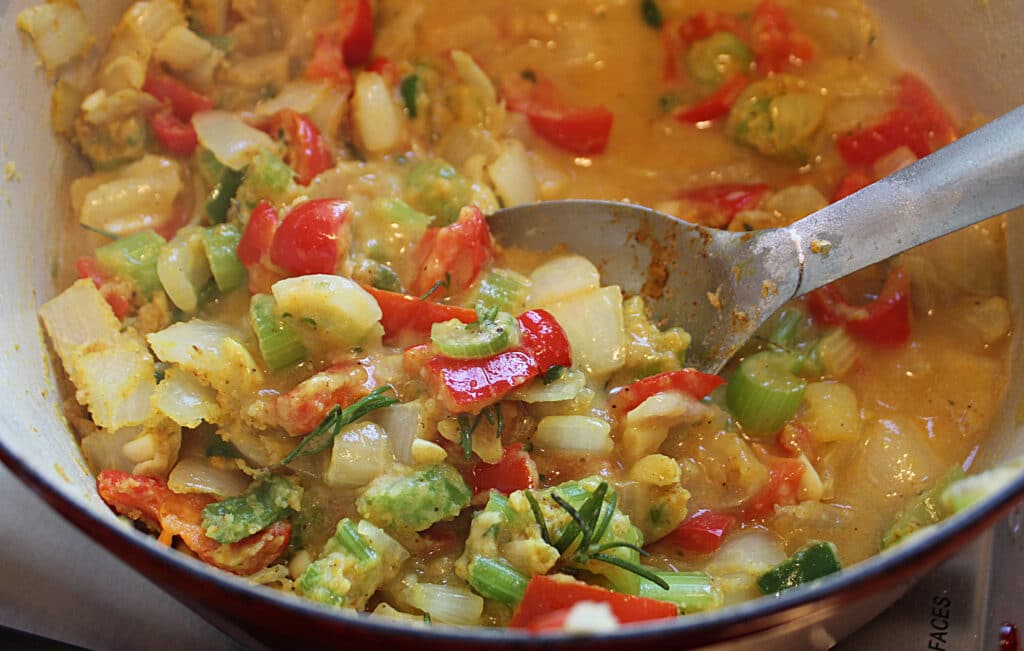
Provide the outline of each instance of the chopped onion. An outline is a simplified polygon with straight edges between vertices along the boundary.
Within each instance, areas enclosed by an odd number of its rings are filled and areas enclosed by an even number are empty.
[[[234,170],[242,170],[260,150],[274,148],[274,142],[267,134],[246,124],[240,117],[233,113],[217,110],[195,113],[192,119],[192,124],[196,131],[199,142],[213,153],[217,160]]]
[[[506,207],[535,202],[539,200],[540,195],[538,185],[532,171],[530,162],[525,149],[520,141],[512,139],[503,140],[500,154],[487,168],[487,172],[499,196]]]
[[[25,9],[18,14],[16,21],[17,27],[28,34],[32,38],[33,44],[48,74],[53,75],[59,67],[84,54],[90,49],[95,39],[90,30],[84,15],[75,0],[62,2],[50,2]]]
[[[624,455],[627,461],[635,461],[648,455],[656,453],[667,437],[670,429],[678,424],[698,422],[708,411],[708,407],[689,395],[678,391],[668,391],[653,395],[626,414],[622,440]]]
[[[68,369],[72,354],[81,347],[91,346],[102,343],[109,344],[116,340],[120,333],[121,324],[114,314],[110,306],[91,280],[82,278],[42,306],[39,311],[41,318],[57,354]]]
[[[492,82],[485,72],[481,69],[471,55],[461,50],[452,50],[450,56],[460,77],[478,93],[483,101],[485,110],[489,110],[497,105],[497,93]]]
[[[367,520],[361,520],[356,527],[359,534],[366,538],[374,549],[386,564],[391,565],[391,568],[386,568],[386,574],[394,574],[402,563],[411,556],[409,552],[396,540],[390,536],[382,529],[376,526]]]
[[[411,448],[420,433],[426,433],[426,425],[424,415],[424,400],[420,399],[409,402],[397,404],[376,411],[369,417],[386,431],[397,459],[402,464],[409,465],[413,463]]]
[[[109,173],[100,173],[74,180],[71,187],[72,203],[82,224],[106,230],[118,235],[125,235],[147,228],[156,228],[170,219],[175,199],[184,188],[177,161],[146,154],[142,159]]]
[[[122,17],[121,23],[133,27],[146,40],[151,47],[156,45],[168,31],[177,26],[186,26],[186,20],[179,3],[172,0],[146,0],[133,3]]]
[[[394,463],[394,455],[392,451],[388,434],[381,426],[369,421],[361,421],[346,426],[334,440],[331,457],[324,479],[328,485],[341,488],[356,488],[364,486],[381,474]]]
[[[528,305],[542,307],[571,296],[575,294],[598,289],[600,285],[600,274],[596,267],[586,258],[576,255],[571,255],[553,259],[539,266],[530,274],[531,286],[528,298]]]
[[[160,107],[160,103],[153,96],[131,87],[126,87],[110,94],[102,88],[87,96],[83,101],[81,107],[85,121],[97,125],[106,124],[133,116],[140,113],[146,114],[151,113]],[[122,85],[128,85],[131,81],[126,79]]]
[[[181,72],[188,72],[200,66],[210,57],[224,55],[207,40],[202,38],[187,27],[179,25],[174,27],[167,31],[156,45],[153,54],[156,60],[165,64],[174,71]]]
[[[154,375],[154,359],[138,334],[123,333],[109,346],[86,347],[77,351],[72,355],[68,369],[69,377],[77,389],[76,396],[80,403],[87,405],[94,421],[98,426],[112,430],[140,424],[147,420],[153,412],[150,401],[156,386]]]
[[[168,487],[176,493],[195,493],[212,494],[222,498],[236,496],[244,492],[252,482],[251,478],[239,470],[227,470],[213,466],[208,459],[197,457],[185,457],[176,464],[168,478]]]
[[[430,615],[431,620],[449,624],[470,626],[478,623],[482,614],[484,599],[467,588],[450,585],[417,583],[408,590],[407,597],[410,605]]]
[[[379,322],[383,314],[375,299],[355,282],[348,278],[327,274],[312,274],[278,281],[270,288],[281,311],[289,313],[297,319],[313,319],[318,338],[336,346],[349,346],[362,343],[380,331]]]
[[[605,454],[611,451],[613,445],[610,435],[610,424],[604,420],[587,416],[549,416],[541,420],[533,437],[533,443],[547,450],[582,451]]]
[[[163,330],[148,335],[147,340],[158,358],[162,361],[176,364],[219,392],[235,395],[244,395],[258,383],[260,373],[250,352],[237,340],[241,334],[234,328],[225,324],[193,319],[187,322],[179,322]]]
[[[95,472],[108,469],[116,469],[135,474],[142,474],[152,476],[166,476],[172,464],[176,461],[181,444],[181,430],[169,420],[156,419],[143,426],[126,427],[113,432],[99,431],[87,435],[82,441],[83,453],[91,469]]]
[[[195,428],[203,421],[214,422],[222,413],[213,390],[199,382],[193,375],[174,366],[166,370],[164,379],[157,385],[153,400],[156,409],[183,427]]]
[[[137,90],[141,89],[145,81],[146,71],[144,62],[137,57],[131,56],[122,56],[113,60],[100,71],[99,78],[100,88],[107,93],[113,94],[126,89],[132,89]]]
[[[160,282],[168,296],[177,307],[187,313],[194,313],[199,306],[199,294],[203,287],[213,278],[202,238],[202,230],[198,227],[192,226],[181,229],[169,243],[163,246],[158,256],[157,269]]]
[[[51,125],[54,131],[62,135],[69,135],[72,131],[75,119],[77,118],[81,103],[84,98],[84,92],[79,88],[64,79],[58,79],[51,97]]]
[[[526,386],[515,390],[509,394],[509,399],[530,403],[557,402],[574,399],[586,385],[586,377],[583,372],[576,369],[565,369],[560,378],[547,383],[542,379],[535,380]]]
[[[309,114],[324,98],[330,88],[328,82],[320,81],[299,80],[287,83],[275,97],[260,102],[256,105],[255,112],[260,115],[272,115],[285,108],[289,108],[300,113]]]
[[[738,533],[728,538],[706,567],[706,571],[714,576],[724,576],[732,574],[741,574],[756,577],[784,561],[787,557],[783,547],[775,537],[764,531],[756,530],[750,533]]]
[[[611,286],[583,293],[579,293],[544,307],[553,315],[565,331],[571,346],[573,363],[593,377],[602,378],[623,366],[625,362],[625,336],[622,292],[618,286]],[[563,276],[563,281],[572,276]]]
[[[828,205],[828,201],[813,185],[806,184],[787,187],[773,194],[764,201],[763,206],[766,210],[774,211],[782,216],[786,224],[794,222]]]
[[[374,153],[386,152],[395,148],[400,142],[402,135],[400,114],[393,100],[390,87],[379,74],[371,72],[361,72],[356,77],[353,98],[353,120],[354,130],[362,147],[369,152]]]

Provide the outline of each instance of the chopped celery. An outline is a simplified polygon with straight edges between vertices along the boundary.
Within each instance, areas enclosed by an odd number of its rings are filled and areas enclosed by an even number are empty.
[[[269,150],[263,148],[253,159],[246,169],[241,183],[237,189],[236,196],[243,206],[250,208],[255,206],[261,200],[265,199],[277,204],[286,199],[295,186],[293,179],[294,172],[281,158]]]
[[[234,543],[260,531],[274,523],[287,517],[301,506],[302,489],[279,475],[269,475],[264,478],[256,481],[241,495],[210,504],[203,509],[203,527],[207,536],[221,543]]]
[[[370,215],[379,223],[387,224],[390,229],[397,230],[404,242],[415,242],[422,238],[432,220],[431,216],[417,210],[399,198],[377,198],[370,204]]]
[[[243,180],[243,173],[224,166],[209,195],[205,204],[206,213],[211,222],[218,224],[226,221],[229,208]]]
[[[1024,457],[1019,457],[1008,462],[976,475],[969,476],[955,481],[942,492],[941,499],[944,506],[952,513],[959,513],[988,496],[1000,490],[1021,476],[1024,471]]]
[[[487,308],[493,308],[514,314],[522,311],[530,285],[530,280],[526,277],[512,271],[503,269],[495,269],[482,279],[477,294],[476,302]]]
[[[98,264],[105,270],[117,276],[134,281],[138,289],[146,299],[151,298],[154,291],[161,289],[161,285],[157,270],[157,264],[160,251],[167,241],[152,230],[144,230],[121,238],[96,249],[95,254]]]
[[[407,112],[411,119],[416,119],[418,112],[417,100],[419,91],[419,76],[416,74],[410,74],[402,79],[400,83],[400,93]]]
[[[794,374],[799,360],[787,353],[772,351],[762,351],[744,359],[729,382],[726,397],[729,410],[746,430],[754,434],[772,434],[794,415],[801,402],[806,383]]]
[[[474,323],[466,324],[458,319],[433,324],[431,331],[431,340],[440,353],[449,357],[460,359],[473,359],[490,357],[518,344],[519,340],[518,325],[514,317],[503,311],[489,318],[480,318]]]
[[[271,370],[277,370],[290,366],[306,359],[307,351],[295,330],[276,313],[276,303],[270,295],[258,294],[252,297],[249,316],[250,324],[256,336],[262,356],[267,367]]]
[[[803,313],[799,310],[794,308],[788,308],[781,311],[775,320],[775,326],[768,338],[769,342],[781,348],[789,348],[798,334],[803,317]]]
[[[710,86],[717,86],[733,74],[749,72],[753,59],[752,52],[741,39],[731,32],[719,31],[693,43],[687,53],[685,60],[687,68],[691,76],[696,82]]]
[[[363,536],[347,517],[338,522],[335,534],[328,540],[320,557],[308,566],[296,583],[296,588],[299,593],[317,602],[340,607],[362,608],[384,580],[389,579],[391,574],[382,559],[382,554]]]
[[[217,287],[222,292],[230,292],[243,284],[246,280],[247,274],[237,255],[237,250],[241,237],[241,233],[237,226],[230,224],[220,224],[203,231],[202,241],[213,277]]]
[[[674,603],[685,613],[711,610],[723,606],[724,598],[722,590],[706,572],[675,572],[654,570],[652,571],[669,585],[668,590],[646,579],[640,580],[639,596]]]
[[[505,561],[478,556],[469,565],[469,573],[468,582],[475,591],[487,598],[512,606],[521,601],[529,579]]]
[[[438,464],[400,476],[391,475],[377,478],[357,500],[357,509],[362,516],[380,526],[394,530],[422,531],[440,521],[454,517],[469,504],[472,493],[459,472],[449,464]]]
[[[835,545],[826,541],[813,541],[806,544],[785,561],[759,577],[757,581],[758,587],[763,594],[773,594],[840,571],[841,567]]]
[[[882,537],[881,548],[885,549],[899,542],[919,530],[927,526],[938,522],[948,515],[948,511],[941,501],[942,494],[952,483],[965,477],[965,474],[960,466],[954,464],[936,484],[918,495],[908,502]]]
[[[204,181],[209,186],[214,186],[221,179],[221,174],[227,167],[216,158],[212,152],[204,147],[200,146],[196,149],[194,156],[196,167]]]
[[[821,125],[825,111],[825,98],[803,85],[803,81],[789,75],[779,74],[751,84],[733,105],[727,123],[727,131],[739,142],[755,149],[764,155],[793,159],[800,161],[806,160],[813,137]]]
[[[415,165],[409,173],[405,182],[405,199],[412,206],[434,217],[433,226],[444,226],[455,222],[462,207],[471,204],[472,189],[471,184],[452,166],[440,159],[429,159]]]

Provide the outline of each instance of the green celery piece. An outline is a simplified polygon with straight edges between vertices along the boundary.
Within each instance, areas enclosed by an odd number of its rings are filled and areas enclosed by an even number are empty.
[[[812,541],[803,546],[788,559],[759,577],[757,581],[758,587],[763,594],[774,594],[842,570],[834,543],[823,541]]]
[[[458,359],[476,359],[490,357],[518,344],[518,326],[515,318],[505,312],[500,312],[492,318],[482,319],[470,324],[466,324],[457,319],[433,324],[431,331],[431,339],[434,345],[443,355]]]
[[[523,306],[529,286],[529,279],[517,273],[503,269],[494,269],[482,280],[477,293],[477,303],[489,309],[494,308],[504,312],[519,313]]]
[[[203,527],[207,536],[220,543],[234,543],[258,532],[296,511],[301,503],[302,489],[281,476],[270,475],[253,483],[247,491],[241,495],[210,504],[203,509]]]
[[[397,530],[423,531],[437,522],[454,517],[469,504],[472,494],[461,475],[455,468],[447,464],[438,464],[414,471],[410,474],[402,476],[383,476],[375,479],[358,499],[356,505],[359,512],[363,517],[386,529]]]
[[[468,582],[475,591],[486,598],[491,599],[513,607],[521,601],[525,592],[529,579],[505,561],[478,556],[469,565],[469,575]]]
[[[164,238],[151,230],[143,230],[121,238],[95,249],[95,257],[100,267],[113,275],[134,281],[137,288],[147,300],[151,298],[154,292],[162,288],[157,271],[157,262],[160,251],[167,242]]]
[[[703,572],[676,572],[652,570],[670,586],[668,590],[646,579],[640,579],[638,596],[674,603],[685,613],[713,610],[722,606],[724,602],[724,594],[709,575]]]
[[[306,359],[308,352],[293,328],[276,314],[276,305],[271,295],[259,294],[252,297],[249,316],[252,329],[256,335],[261,354],[267,367],[271,370],[278,370],[300,362]]]
[[[697,83],[714,87],[720,84],[733,74],[740,73],[749,73],[754,54],[739,37],[729,31],[719,31],[693,43],[687,53],[685,60],[690,75]]]
[[[726,398],[729,411],[748,432],[756,435],[773,434],[794,415],[802,400],[806,382],[794,374],[800,363],[795,356],[780,351],[763,351],[752,355],[742,361],[727,385]]]
[[[242,181],[237,189],[236,196],[241,203],[247,207],[252,207],[264,199],[276,203],[284,199],[294,186],[294,171],[279,157],[274,153],[265,149],[260,151],[245,170]]]
[[[227,219],[227,215],[232,202],[243,180],[243,173],[224,166],[205,204],[205,210],[210,221],[216,224],[224,223]]]
[[[451,224],[457,220],[461,208],[472,203],[472,190],[469,181],[464,177],[451,165],[440,159],[429,159],[415,165],[406,177],[404,193],[406,201],[413,207],[434,217],[433,226],[443,226]]]
[[[237,250],[241,237],[241,232],[237,226],[232,224],[220,224],[203,230],[202,241],[213,277],[219,290],[226,293],[238,288],[246,282],[247,273],[237,255]]]
[[[213,186],[217,184],[221,178],[222,173],[227,167],[216,158],[212,152],[204,147],[201,146],[196,149],[194,156],[196,167],[207,186]]]
[[[1024,470],[1024,455],[975,475],[971,475],[955,481],[942,491],[941,500],[946,509],[952,513],[959,513],[1008,485],[1018,478]]]
[[[347,517],[339,522],[335,533],[327,542],[320,558],[310,564],[299,578],[296,586],[299,593],[314,601],[339,607],[358,607],[377,589],[381,576],[382,566],[379,554],[358,532],[353,524]]]
[[[883,536],[881,543],[881,549],[887,549],[919,530],[929,525],[939,522],[949,514],[941,500],[942,493],[952,484],[966,476],[960,465],[954,465],[940,478],[938,482],[909,501]]]

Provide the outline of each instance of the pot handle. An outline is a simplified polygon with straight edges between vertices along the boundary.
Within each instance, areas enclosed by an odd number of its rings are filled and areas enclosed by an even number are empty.
[[[1024,106],[1012,111],[915,163],[892,174],[786,228],[801,252],[802,272],[796,295],[800,295],[923,243],[1024,205]]]

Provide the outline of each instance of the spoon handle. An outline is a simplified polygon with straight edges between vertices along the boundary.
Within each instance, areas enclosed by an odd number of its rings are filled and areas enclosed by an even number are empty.
[[[796,295],[801,295],[851,273],[938,237],[1024,205],[1024,107],[1020,107],[929,156],[786,228],[800,250],[803,269]]]

